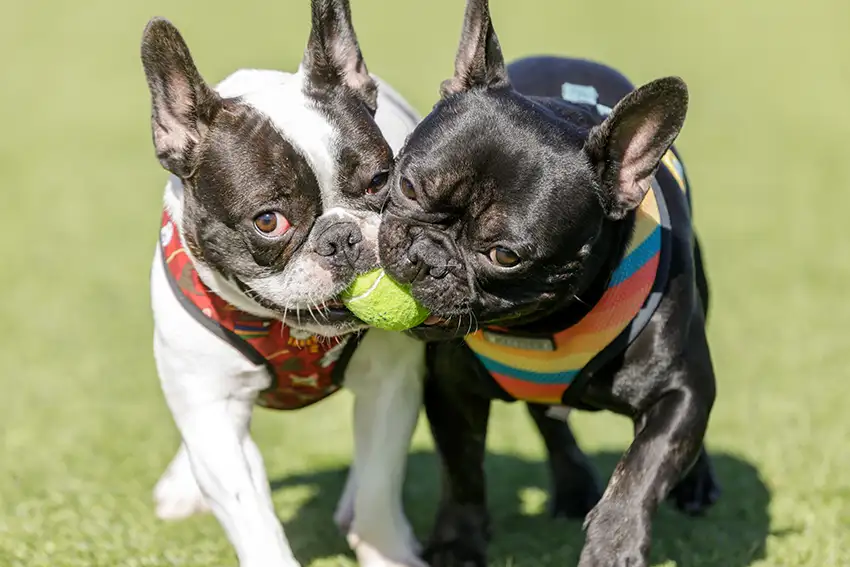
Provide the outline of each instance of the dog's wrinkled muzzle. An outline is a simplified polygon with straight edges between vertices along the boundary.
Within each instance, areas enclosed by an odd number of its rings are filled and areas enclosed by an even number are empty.
[[[417,224],[410,224],[406,219],[392,215],[386,215],[381,229],[380,248],[381,260],[386,270],[397,281],[404,284],[411,284],[427,277],[435,279],[443,279],[451,269],[459,264],[452,256],[450,250],[455,248],[450,237],[437,230]]]

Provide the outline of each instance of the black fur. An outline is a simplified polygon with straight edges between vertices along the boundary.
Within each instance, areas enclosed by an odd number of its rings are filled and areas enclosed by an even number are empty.
[[[302,63],[310,80],[308,85],[320,95],[332,90],[345,90],[359,99],[373,115],[377,109],[377,86],[369,74],[353,27],[349,2],[342,0],[312,0],[311,5],[312,28]]]
[[[380,236],[381,260],[391,277],[412,286],[413,295],[442,320],[412,331],[423,338],[447,340],[429,345],[429,378],[426,388],[426,409],[444,466],[445,490],[428,556],[433,565],[485,565],[488,528],[482,461],[491,394],[481,384],[490,378],[475,356],[456,338],[483,324],[496,324],[520,332],[550,332],[568,327],[591,310],[623,255],[634,220],[633,210],[642,200],[662,156],[678,135],[687,109],[687,91],[681,79],[662,79],[636,90],[620,73],[602,65],[574,59],[536,58],[522,60],[505,69],[485,0],[469,0],[454,78],[444,85],[443,98],[414,132],[399,156]],[[557,478],[569,478],[571,490],[554,496],[555,503],[573,515],[589,511],[580,567],[647,566],[652,516],[661,500],[670,494],[679,508],[691,514],[705,510],[719,493],[702,442],[715,395],[714,375],[704,329],[708,292],[685,195],[667,182],[664,195],[671,218],[671,266],[664,297],[647,326],[626,350],[594,373],[574,401],[582,408],[614,411],[633,419],[636,438],[619,463],[600,502],[595,477],[569,431],[552,433],[532,405],[538,427],[566,453],[550,461]],[[593,106],[563,102],[559,90],[564,82],[594,85],[613,112],[604,121]],[[498,266],[489,256],[494,247],[508,248],[521,258],[513,267]]]
[[[386,192],[382,190],[369,195],[364,191],[376,174],[389,173],[393,163],[393,152],[372,120],[377,109],[377,85],[369,73],[362,55],[352,23],[349,2],[337,0],[312,0],[312,29],[302,63],[307,79],[305,90],[320,112],[340,130],[340,134],[335,157],[339,167],[334,182],[339,205],[356,208],[365,206],[377,211],[385,200]]]

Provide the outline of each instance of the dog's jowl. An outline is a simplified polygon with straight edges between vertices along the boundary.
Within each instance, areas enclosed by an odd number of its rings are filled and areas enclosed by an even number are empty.
[[[411,285],[413,294],[433,315],[413,333],[438,341],[429,345],[425,405],[446,474],[445,490],[427,556],[433,565],[485,564],[488,526],[483,469],[484,443],[491,399],[523,400],[543,406],[613,411],[633,419],[635,436],[597,504],[593,474],[568,430],[559,437],[573,458],[563,461],[561,475],[572,478],[570,515],[586,516],[580,567],[647,566],[653,513],[668,495],[681,510],[695,515],[714,503],[719,490],[702,444],[715,395],[714,375],[705,333],[708,292],[698,245],[691,223],[690,188],[674,143],[687,116],[688,92],[683,80],[666,77],[636,89],[618,71],[584,60],[550,57],[530,58],[505,66],[486,0],[469,0],[453,77],[443,83],[441,100],[412,133],[397,159],[379,239],[382,265],[393,278]]]
[[[336,297],[360,274],[377,267],[377,232],[394,154],[419,118],[399,96],[368,74],[352,27],[348,3],[343,0],[312,1],[312,28],[302,64],[296,73],[241,69],[212,89],[201,77],[179,32],[165,20],[153,20],[144,31],[142,59],[151,95],[153,140],[159,162],[170,172],[152,278],[156,363],[165,395],[184,443],[155,490],[158,516],[173,520],[210,507],[229,537],[243,567],[297,566],[274,510],[262,458],[248,431],[255,403],[278,409],[295,410],[323,399],[344,384],[355,393],[355,460],[336,518],[363,565],[419,565],[418,548],[401,508],[401,487],[408,445],[420,406],[424,356],[423,343],[399,334],[370,330],[348,312]],[[391,428],[398,436],[375,447],[369,440]]]

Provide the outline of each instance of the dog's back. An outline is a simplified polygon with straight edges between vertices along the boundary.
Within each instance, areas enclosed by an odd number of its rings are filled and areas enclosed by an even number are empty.
[[[623,97],[636,88],[624,75],[609,66],[588,60],[564,57],[546,56],[538,56],[520,59],[507,66],[509,78],[514,88],[521,93],[528,96],[549,97],[560,97],[570,91],[570,87],[592,87],[598,94],[598,104],[611,108]]]
[[[609,66],[591,60],[556,56],[536,56],[520,59],[507,66],[509,78],[514,88],[521,93],[528,96],[564,99],[569,102],[595,105],[601,115],[606,114],[627,94],[636,88],[634,84],[620,72]],[[696,282],[704,313],[708,312],[709,292],[699,243],[690,224],[691,206],[690,186],[678,152],[675,148],[670,149],[676,157],[677,164],[666,163],[659,170],[657,178],[667,201],[673,201],[673,222],[680,227],[673,229],[691,232],[694,244],[693,258],[696,270]],[[681,190],[685,192],[685,202],[681,202]],[[677,207],[677,201],[682,205]]]

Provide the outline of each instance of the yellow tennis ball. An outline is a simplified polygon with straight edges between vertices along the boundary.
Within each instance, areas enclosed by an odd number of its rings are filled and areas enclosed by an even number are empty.
[[[380,329],[399,331],[410,329],[425,321],[430,312],[413,298],[408,288],[395,282],[381,269],[376,269],[358,277],[342,295],[342,300],[348,309],[364,322]]]

